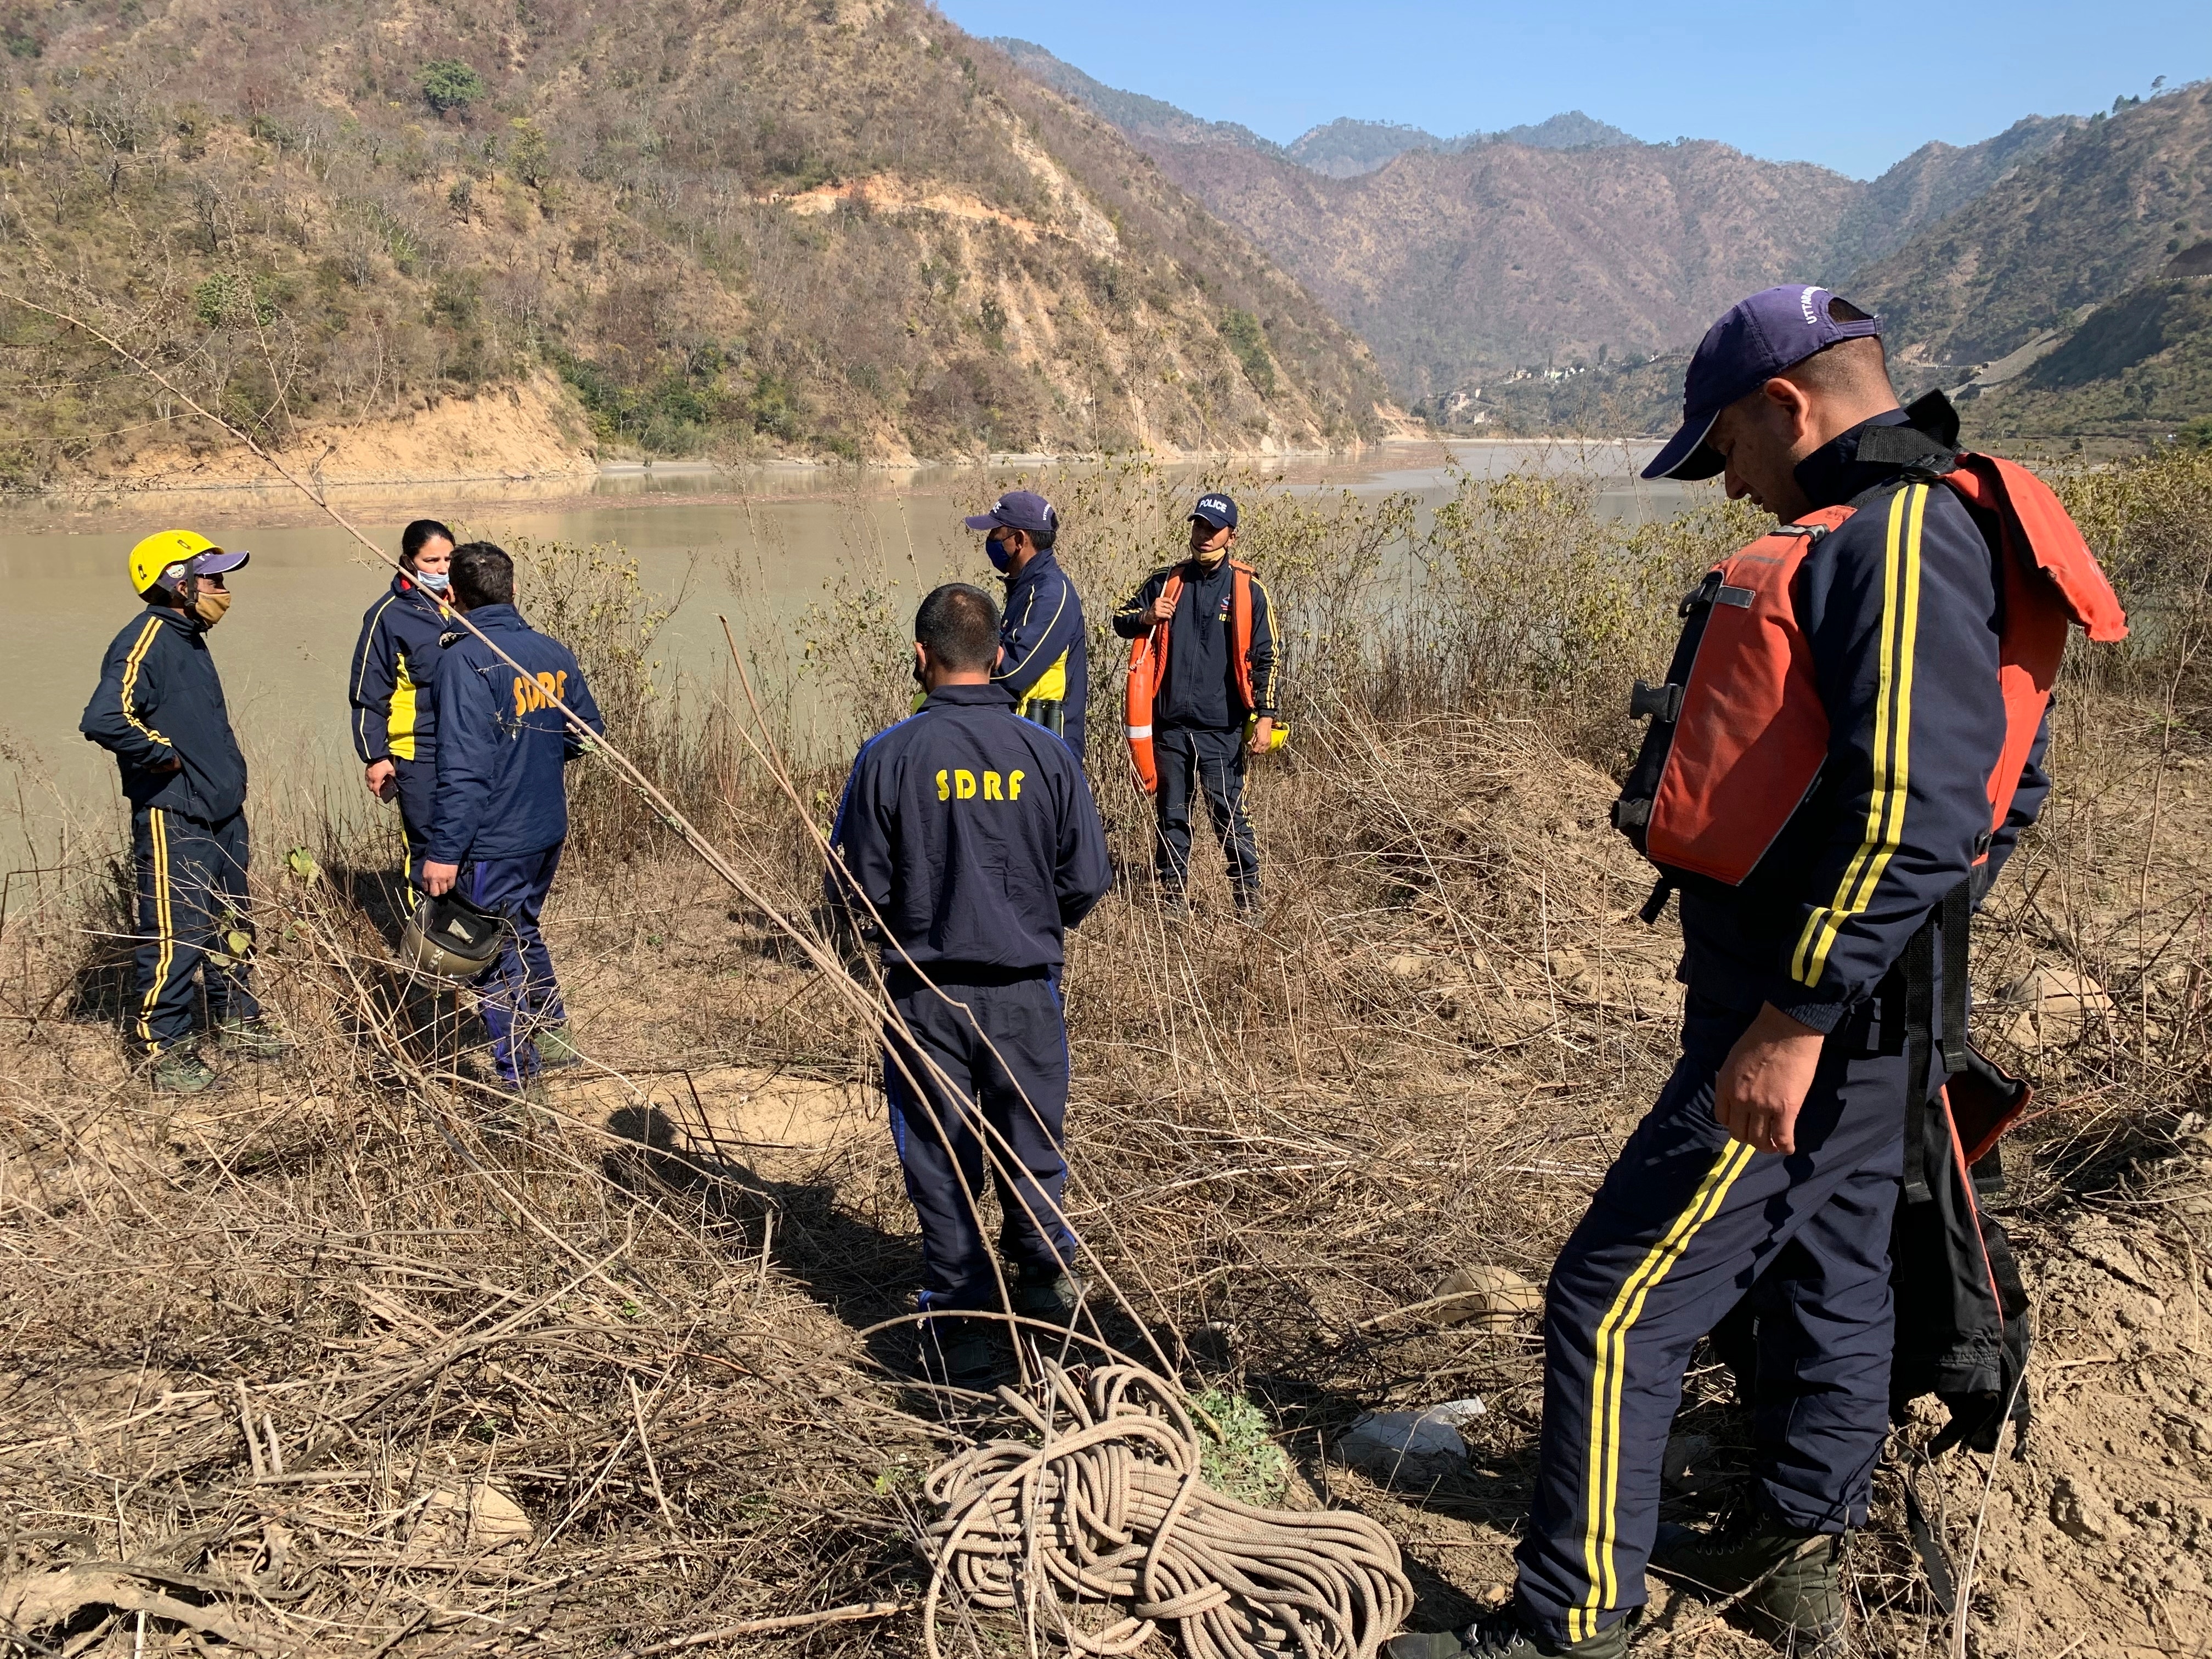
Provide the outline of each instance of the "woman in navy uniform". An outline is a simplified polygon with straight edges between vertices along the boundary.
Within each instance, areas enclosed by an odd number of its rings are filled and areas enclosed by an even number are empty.
[[[454,627],[446,598],[454,541],[444,524],[425,519],[413,521],[403,532],[401,564],[388,589],[365,613],[349,674],[352,736],[369,791],[380,801],[398,801],[408,850],[408,878],[419,883],[435,787],[435,708],[431,690],[443,635]]]

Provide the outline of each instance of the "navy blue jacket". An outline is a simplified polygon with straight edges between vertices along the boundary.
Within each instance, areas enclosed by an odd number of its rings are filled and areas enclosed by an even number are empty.
[[[1083,609],[1073,584],[1050,550],[1036,554],[1019,573],[1009,578],[1000,629],[1001,660],[994,678],[1015,696],[1017,714],[1030,717],[1032,701],[1058,700],[1063,705],[1063,736],[1079,761],[1085,755],[1088,694],[1087,642]]]
[[[1766,1003],[1824,1032],[1873,991],[1943,895],[1969,875],[1990,823],[1986,785],[2003,739],[2006,720],[1997,684],[1999,623],[1994,545],[1960,498],[1942,483],[1898,482],[1903,468],[1859,462],[1856,447],[1863,426],[1903,424],[1900,410],[1856,427],[1799,464],[1796,476],[1816,507],[1840,503],[1891,483],[1807,552],[1792,592],[1830,727],[1829,754],[1813,790],[1746,883],[1732,891],[1683,893],[1684,979],[1693,991],[1740,1010]],[[1992,866],[2002,861],[2049,791],[2041,764],[2047,729],[2029,757],[2010,816],[1990,845]]]
[[[1251,579],[1253,614],[1249,665],[1255,706],[1245,708],[1235,672],[1231,614],[1234,574],[1225,556],[1209,567],[1194,557],[1155,570],[1115,616],[1114,629],[1121,637],[1134,640],[1152,629],[1149,611],[1171,575],[1181,573],[1182,586],[1170,629],[1166,676],[1152,713],[1155,729],[1232,730],[1243,726],[1250,713],[1273,718],[1278,713],[1274,686],[1277,652],[1269,595],[1257,574]]]
[[[574,657],[562,643],[529,629],[513,605],[495,605],[470,611],[467,618],[530,673],[525,678],[498,659],[485,644],[465,632],[447,634],[433,689],[437,708],[436,787],[426,861],[455,865],[483,860],[517,858],[544,851],[565,839],[568,820],[563,767],[582,751],[581,743],[548,696],[566,703],[597,733],[605,724]]]
[[[441,647],[441,637],[454,626],[450,614],[430,592],[405,574],[395,574],[388,592],[366,611],[349,676],[353,741],[364,764],[387,758],[425,763],[434,754],[435,708],[430,693]]]
[[[884,964],[1042,972],[1063,964],[1065,929],[1079,923],[1111,885],[1111,869],[1097,806],[1077,759],[1053,733],[1013,714],[1012,695],[999,685],[949,685],[931,693],[920,711],[869,740],[855,759],[831,837],[852,882],[887,926]],[[866,930],[872,921],[833,866],[825,890]]]
[[[80,720],[81,733],[117,757],[123,792],[134,805],[162,808],[212,823],[226,820],[241,810],[246,795],[247,769],[231,726],[217,670],[206,644],[206,626],[196,617],[167,606],[150,605],[113,638],[104,657],[100,681]],[[181,769],[167,769],[172,760],[181,763]]]

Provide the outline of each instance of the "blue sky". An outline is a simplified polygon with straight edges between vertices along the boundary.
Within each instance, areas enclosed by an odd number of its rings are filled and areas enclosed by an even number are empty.
[[[1967,0],[1934,8],[1766,3],[1631,4],[1617,0],[1511,5],[1390,0],[1329,5],[1294,0],[1092,0],[1084,3],[1017,3],[1015,0],[938,0],[944,13],[971,33],[1032,39],[1107,83],[1164,99],[1210,118],[1238,121],[1279,142],[1340,115],[1412,124],[1445,135],[1503,128],[1577,107],[1650,141],[1711,137],[1767,159],[1814,161],[1858,177],[1870,177],[1931,137],[1964,144],[1993,135],[2024,114],[2091,113],[2165,76],[2169,85],[2212,76],[2212,4],[2206,0],[2100,0],[2098,4]]]

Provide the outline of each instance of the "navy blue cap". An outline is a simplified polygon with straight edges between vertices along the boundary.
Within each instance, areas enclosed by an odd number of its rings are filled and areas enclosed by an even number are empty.
[[[1023,531],[1032,534],[1057,533],[1057,516],[1051,504],[1039,494],[1019,489],[1004,494],[988,514],[967,517],[963,523],[970,531],[987,531],[1001,526]]]
[[[1218,492],[1206,494],[1200,499],[1189,517],[1205,521],[1217,529],[1232,529],[1237,526],[1239,515],[1237,503],[1230,496]]]
[[[1736,304],[1707,331],[1685,374],[1684,422],[1642,474],[1644,478],[1705,479],[1722,472],[1725,463],[1705,441],[1724,408],[1758,390],[1767,380],[1840,340],[1881,336],[1881,321],[1842,301],[1846,315],[1834,315],[1838,296],[1818,286],[1787,285],[1765,289]]]

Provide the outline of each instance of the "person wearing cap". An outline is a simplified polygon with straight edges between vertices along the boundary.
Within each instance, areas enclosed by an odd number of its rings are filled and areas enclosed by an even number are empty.
[[[1202,795],[1225,857],[1233,901],[1242,915],[1257,911],[1261,865],[1243,798],[1249,755],[1267,752],[1274,741],[1276,645],[1267,591],[1251,567],[1231,556],[1238,535],[1238,505],[1224,492],[1201,495],[1189,516],[1188,556],[1152,572],[1117,611],[1112,625],[1120,638],[1133,641],[1150,633],[1165,673],[1154,695],[1152,738],[1157,775],[1155,862],[1159,892],[1171,909],[1184,907],[1192,843],[1190,819],[1194,797]],[[1172,598],[1165,592],[1172,579],[1179,589]]]
[[[131,809],[137,914],[135,988],[126,1018],[136,1044],[152,1061],[153,1086],[161,1092],[197,1094],[221,1081],[192,1037],[195,1006],[203,997],[217,1050],[251,1059],[274,1059],[291,1045],[264,1020],[249,983],[252,929],[246,881],[250,842],[245,813],[247,774],[206,637],[231,605],[227,575],[247,565],[247,552],[222,550],[193,532],[170,530],[140,540],[128,555],[129,578],[145,608],[110,641],[96,687],[81,720],[81,733],[115,756]]]
[[[403,531],[399,573],[365,614],[349,675],[352,737],[369,792],[377,800],[398,803],[408,853],[408,878],[418,881],[428,839],[435,782],[435,712],[430,690],[452,613],[445,600],[454,540],[450,529],[436,520],[417,520]]]
[[[1033,491],[1012,491],[1002,495],[989,512],[963,520],[969,530],[987,532],[986,553],[1006,586],[1001,616],[1000,661],[993,678],[1015,695],[1015,713],[1060,734],[1080,763],[1085,755],[1088,684],[1086,629],[1080,599],[1054,552],[1059,524],[1051,503]]]
[[[1939,395],[1900,410],[1888,379],[1878,320],[1820,287],[1790,285],[1752,295],[1714,325],[1687,368],[1683,423],[1644,476],[1724,481],[1789,527],[1831,507],[1806,543],[1789,598],[1810,663],[1776,696],[1818,698],[1805,728],[1828,733],[1814,784],[1745,878],[1681,887],[1686,1000],[1681,1054],[1671,1079],[1620,1154],[1552,1270],[1544,1320],[1546,1377],[1539,1471],[1511,1607],[1463,1632],[1396,1638],[1392,1659],[1621,1655],[1649,1568],[1711,1595],[1731,1595],[1764,1632],[1796,1654],[1836,1651],[1845,1613],[1839,1564],[1845,1538],[1867,1520],[1872,1474],[1888,1432],[1893,1322],[1889,1249],[1911,1090],[1930,1095],[1941,1069],[1911,1079],[1906,947],[1987,852],[1997,862],[2048,793],[2036,738],[2006,822],[1992,838],[1989,785],[2008,730],[1998,675],[1996,549],[1957,495],[1933,480],[1955,453],[1956,420]],[[1710,1533],[1660,1524],[1661,1462],[1693,1346],[1741,1304],[1755,1322],[1751,1494],[1735,1521]]]
[[[921,1360],[927,1375],[963,1388],[987,1387],[994,1368],[989,1323],[963,1316],[993,1308],[1063,1323],[1074,1316],[1083,1288],[1072,1273],[1077,1244],[1060,1206],[1067,1174],[1063,1134],[1070,1070],[1060,988],[1066,930],[1081,922],[1111,885],[1112,872],[1097,806],[1081,768],[1066,744],[1013,712],[1013,694],[994,674],[1001,620],[988,594],[957,582],[931,592],[915,617],[915,675],[927,694],[921,710],[870,740],[855,758],[830,836],[836,855],[825,882],[828,900],[877,943],[893,1017],[885,1026],[884,1081],[891,1129],[922,1233]],[[988,1183],[1000,1196],[1001,1278],[984,1238],[978,1206]]]
[[[594,734],[604,733],[604,720],[580,665],[566,645],[529,627],[517,608],[511,556],[493,544],[472,541],[452,553],[447,600],[474,629],[447,632],[433,685],[436,712],[435,787],[420,884],[434,897],[459,889],[472,903],[502,915],[509,926],[498,957],[477,981],[496,1077],[514,1093],[536,1099],[543,1068],[577,1063],[557,978],[539,925],[559,864],[568,826],[564,767],[587,751],[588,743],[556,705],[565,705]]]

